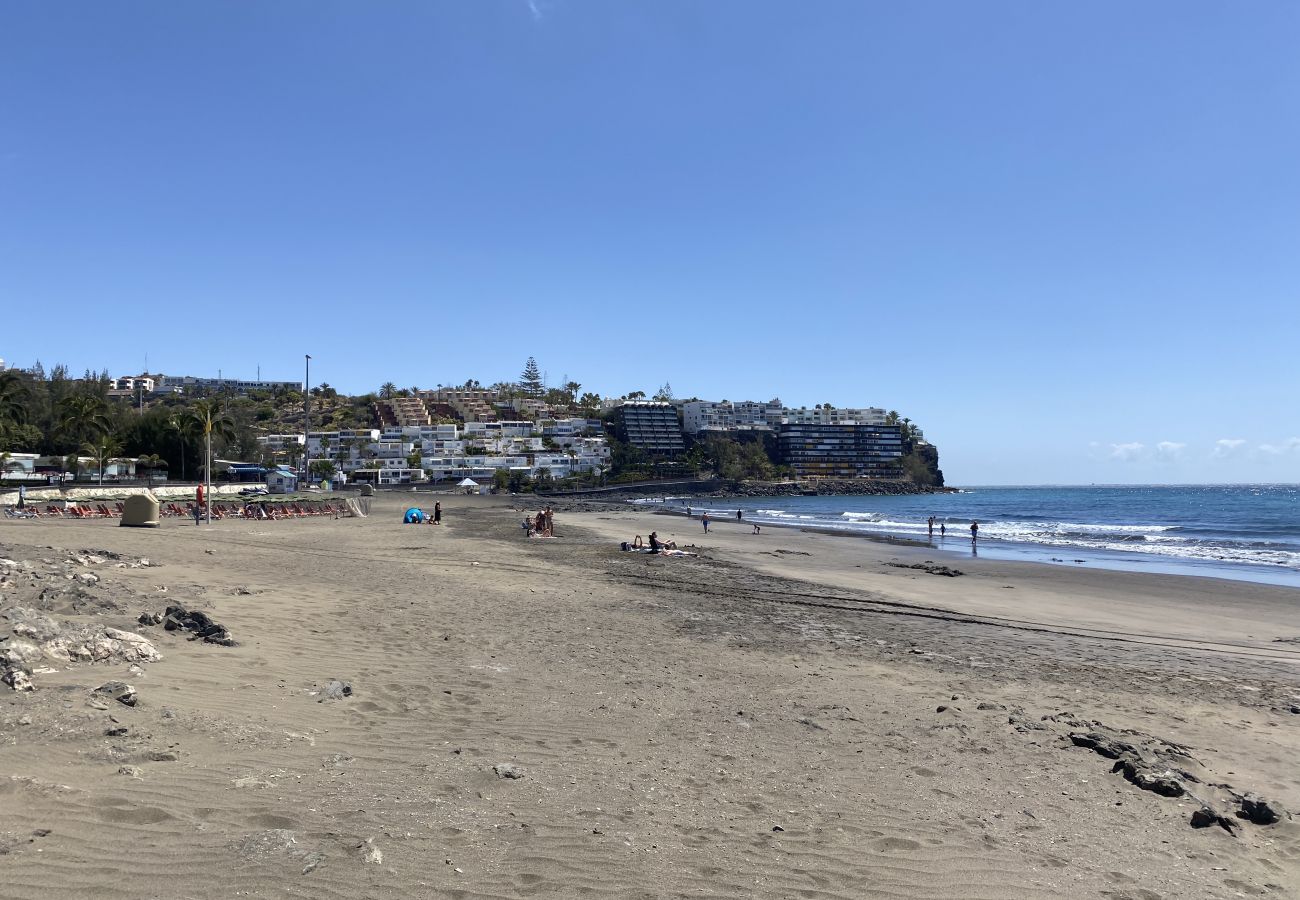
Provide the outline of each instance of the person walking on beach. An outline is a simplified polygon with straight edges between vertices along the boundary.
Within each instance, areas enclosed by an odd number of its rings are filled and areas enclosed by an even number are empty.
[[[973,521],[970,527],[971,536],[972,544],[976,544],[977,540],[979,527],[977,522]]]
[[[738,509],[736,513],[737,522],[742,521],[742,510]]]
[[[928,525],[929,537],[932,538],[933,537],[935,521],[935,517],[931,516],[928,520]]]
[[[707,512],[702,513],[701,520],[704,532],[707,536],[709,527],[709,517]]]
[[[437,525],[441,525],[441,514],[442,514],[440,502],[435,502],[433,518],[433,524]]]
[[[17,505],[18,509],[22,510],[26,508],[26,485],[24,483],[19,485],[18,503]]]

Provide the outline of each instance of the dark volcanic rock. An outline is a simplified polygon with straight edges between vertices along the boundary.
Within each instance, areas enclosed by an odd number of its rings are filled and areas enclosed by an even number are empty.
[[[234,647],[236,643],[225,626],[212,620],[207,614],[197,611],[190,611],[179,605],[167,606],[164,614],[143,613],[138,620],[143,624],[160,624],[168,631],[185,631],[191,634],[191,640],[198,640],[223,646]]]
[[[1094,731],[1086,733],[1072,733],[1068,736],[1075,745],[1089,749],[1105,757],[1112,759],[1118,759],[1127,754],[1137,755],[1137,749],[1133,745],[1109,737],[1099,732]]]
[[[1135,756],[1126,756],[1115,763],[1111,772],[1120,772],[1126,780],[1138,787],[1168,797],[1180,797],[1186,792],[1181,781],[1170,770],[1161,772],[1148,768],[1140,758]]]
[[[1268,800],[1253,793],[1248,793],[1241,798],[1241,808],[1237,813],[1238,817],[1259,825],[1269,825],[1274,824],[1285,818],[1289,818],[1289,814],[1278,802]]]
[[[926,563],[909,564],[893,562],[886,563],[887,566],[899,568],[913,569],[923,571],[931,574],[949,577],[956,577],[965,574],[961,571],[927,561]]]
[[[1230,834],[1236,835],[1236,830],[1239,826],[1236,821],[1218,813],[1208,806],[1202,806],[1191,815],[1190,823],[1193,828],[1204,828],[1216,825],[1222,828]]]

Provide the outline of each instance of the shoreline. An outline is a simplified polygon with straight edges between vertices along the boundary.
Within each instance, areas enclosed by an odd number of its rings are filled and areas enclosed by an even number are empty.
[[[1222,580],[1300,589],[1300,571],[1284,565],[1203,559],[1108,549],[1099,549],[1067,544],[1048,544],[980,535],[975,556],[983,553],[989,558],[1051,566],[1077,567],[1084,564],[1109,571]],[[744,520],[747,528],[756,522],[764,529],[805,530],[884,543],[927,548],[952,560],[968,559],[972,556],[969,537],[955,528],[944,538],[936,532],[930,539],[845,527],[826,523],[810,524],[805,520],[785,520],[768,516],[755,516]],[[662,516],[684,518],[682,506],[667,506],[668,497],[657,503],[631,500],[613,501],[616,506],[652,510]],[[714,510],[711,506],[697,508],[709,512],[714,522],[734,522],[735,508]],[[698,521],[699,516],[693,503],[691,519]],[[754,510],[742,510],[749,516]]]

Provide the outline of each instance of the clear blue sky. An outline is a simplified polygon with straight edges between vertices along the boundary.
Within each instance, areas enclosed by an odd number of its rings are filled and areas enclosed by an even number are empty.
[[[537,0],[159,3],[5,3],[0,23],[0,357],[128,373],[143,367],[175,373],[300,379],[304,352],[314,355],[313,378],[353,393],[378,387],[514,379],[533,354],[555,383],[565,376],[605,395],[672,384],[678,396],[886,406],[913,418],[940,447],[951,483],[1300,480],[1300,325],[1300,4],[1280,2],[938,3]]]

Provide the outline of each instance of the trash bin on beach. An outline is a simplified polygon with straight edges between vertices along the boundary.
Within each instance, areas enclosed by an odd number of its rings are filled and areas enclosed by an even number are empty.
[[[123,510],[120,523],[121,527],[160,527],[159,510],[159,501],[151,495],[145,494],[136,494],[126,498],[123,504]]]

